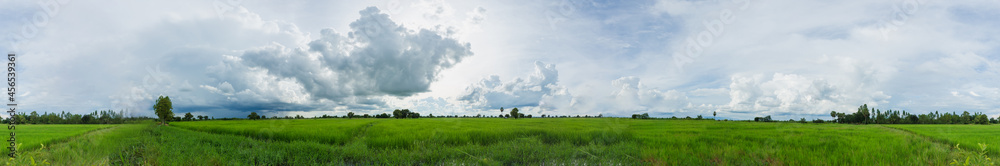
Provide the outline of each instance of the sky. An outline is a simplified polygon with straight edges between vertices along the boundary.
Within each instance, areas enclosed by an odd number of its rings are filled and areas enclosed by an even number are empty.
[[[1000,0],[945,1],[929,0],[843,1],[803,0],[669,0],[491,1],[463,0],[272,1],[228,0],[135,1],[0,0],[0,51],[17,53],[18,111],[90,113],[96,110],[126,111],[126,115],[155,117],[151,107],[158,96],[170,96],[175,112],[219,117],[244,117],[252,111],[267,116],[307,116],[390,113],[395,109],[407,109],[427,115],[500,115],[500,107],[535,115],[580,115],[627,116],[644,113],[657,117],[713,116],[722,119],[746,119],[770,115],[777,119],[829,119],[830,111],[853,112],[862,104],[882,110],[904,110],[910,113],[979,111],[993,117],[1000,116],[1000,28]]]

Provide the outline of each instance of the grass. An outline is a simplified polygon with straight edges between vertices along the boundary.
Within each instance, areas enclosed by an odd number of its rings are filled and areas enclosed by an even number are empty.
[[[457,156],[446,150],[426,150],[428,149],[458,147],[476,147],[467,151],[481,152],[476,148],[500,147],[511,142],[530,144],[541,147],[582,147],[587,146],[612,150],[592,153],[569,150],[585,157],[563,157],[561,161],[590,157],[597,161],[626,160],[673,165],[682,164],[710,165],[714,164],[791,165],[815,164],[836,165],[881,165],[893,163],[901,163],[910,165],[947,164],[948,158],[955,157],[947,145],[936,144],[922,137],[896,130],[872,125],[729,122],[678,120],[638,120],[609,118],[511,119],[473,119],[434,118],[430,119],[346,119],[294,120],[232,121],[225,125],[216,125],[221,122],[177,122],[176,126],[204,131],[209,128],[222,134],[235,134],[254,137],[253,133],[268,131],[277,138],[288,138],[292,140],[319,141],[332,139],[347,140],[340,145],[360,147],[381,153],[394,150],[409,150],[424,151],[432,155],[415,157],[437,162]],[[471,157],[499,161],[526,161],[530,163],[545,162],[541,159],[520,158],[503,155],[488,157]],[[282,123],[289,130],[276,130],[244,126],[239,123],[260,124]],[[335,133],[318,132],[332,127],[351,132],[350,139],[342,139],[343,135]],[[308,135],[292,128],[318,129]],[[371,161],[367,157],[347,160]],[[562,151],[541,151],[547,153]],[[482,156],[475,153],[468,156]],[[574,156],[572,153],[560,156]]]
[[[990,154],[995,155],[1000,154],[1000,126],[996,125],[888,125],[891,127],[907,130],[922,135],[927,136],[936,140],[952,145],[958,144],[963,148],[970,150],[976,150],[980,149],[978,144],[983,143],[987,144],[987,150]]]
[[[874,125],[812,124],[790,123],[726,122],[704,121],[686,121],[682,120],[668,121],[631,121],[631,127],[643,144],[644,160],[650,163],[673,165],[886,165],[944,165],[952,158],[958,157],[945,145],[937,144],[919,136]]]
[[[383,120],[368,128],[364,136],[367,145],[378,148],[388,147],[397,148],[409,148],[416,144],[468,145],[466,144],[488,145],[500,142],[510,141],[522,138],[533,138],[547,144],[567,143],[575,145],[585,145],[592,144],[607,145],[632,141],[631,134],[624,124],[610,125],[609,121],[613,121],[616,119],[522,119],[518,120],[502,119],[449,119],[440,118],[432,119]]]
[[[109,127],[110,125],[78,124],[74,124],[72,125],[17,125],[14,131],[16,135],[16,141],[19,145],[18,149],[22,151],[25,150],[33,150],[42,147],[42,144],[48,145],[57,142],[64,141],[70,137],[80,135],[89,131]],[[6,141],[9,137],[11,130],[4,129],[1,133]],[[0,148],[6,150],[9,145],[5,141],[4,148]]]
[[[46,149],[27,150],[13,165],[30,165],[30,159],[58,165],[332,165],[453,165],[460,164],[487,165],[578,165],[583,164],[620,165],[946,165],[950,162],[965,160],[965,155],[973,153],[933,141],[928,137],[897,129],[872,125],[729,122],[682,120],[639,120],[608,118],[529,119],[476,119],[430,118],[426,119],[329,119],[204,121],[171,123],[171,126],[158,126],[153,123],[118,125],[80,135],[67,142],[51,145]],[[982,129],[995,133],[1000,131]]]
[[[232,120],[181,122],[171,122],[170,125],[191,130],[216,133],[242,135],[254,138],[272,140],[290,141],[301,140],[317,141],[323,143],[337,144],[341,145],[352,139],[363,127],[379,120],[373,119],[299,119],[295,120],[285,119],[273,119],[271,120]]]
[[[554,164],[577,163],[601,163],[634,165],[635,161],[621,161],[628,156],[616,156],[610,152],[639,148],[632,144],[600,145],[576,145],[568,143],[546,144],[537,139],[521,138],[516,140],[496,142],[490,145],[416,145],[409,149],[385,148],[373,148],[366,146],[364,140],[354,141],[345,145],[334,145],[311,141],[287,141],[265,140],[230,134],[218,134],[194,131],[176,127],[159,126],[150,124],[130,124],[86,134],[72,141],[52,146],[48,149],[43,149],[27,152],[16,163],[28,163],[29,157],[56,165],[228,165],[385,165],[452,164],[471,163],[483,165],[534,165],[546,163]]]

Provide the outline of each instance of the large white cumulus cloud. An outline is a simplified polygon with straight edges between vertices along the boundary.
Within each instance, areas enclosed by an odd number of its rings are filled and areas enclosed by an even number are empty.
[[[566,88],[558,84],[558,72],[553,64],[547,64],[536,61],[534,64],[535,71],[526,79],[518,78],[508,81],[504,81],[500,80],[499,76],[493,75],[483,79],[478,83],[467,87],[465,92],[457,98],[470,106],[477,109],[489,108],[488,109],[504,107],[527,107],[538,108],[540,112],[545,109],[551,110],[570,107],[574,104],[573,99]]]
[[[217,85],[201,85],[206,89],[224,95],[231,96],[243,94],[248,97],[256,96],[271,97],[285,103],[307,103],[312,100],[319,100],[341,102],[359,97],[398,96],[408,96],[427,91],[431,83],[437,80],[440,71],[451,67],[466,57],[472,56],[471,45],[427,29],[411,30],[397,24],[375,7],[370,7],[360,11],[361,17],[350,24],[351,31],[341,34],[332,29],[323,29],[320,38],[304,45],[291,47],[276,43],[266,46],[245,51],[242,55],[228,56],[223,62],[208,68],[210,74],[222,81]],[[380,106],[382,102],[361,102]]]
[[[760,74],[749,76],[733,76],[729,93],[731,100],[729,104],[730,109],[737,112],[752,111],[761,114],[820,114],[831,111],[848,110],[856,104],[871,104],[876,107],[879,103],[887,103],[891,97],[880,91],[874,90],[862,84],[833,84],[823,78],[812,78],[794,74],[775,73],[770,76]]]
[[[611,82],[614,89],[613,95],[613,103],[606,103],[614,106],[615,109],[629,113],[636,113],[648,111],[659,112],[678,112],[691,104],[685,93],[673,90],[662,91],[656,88],[648,87],[641,82],[640,78],[633,76],[625,76]]]

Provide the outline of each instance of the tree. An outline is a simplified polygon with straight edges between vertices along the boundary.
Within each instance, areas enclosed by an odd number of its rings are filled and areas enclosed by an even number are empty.
[[[254,120],[258,119],[261,117],[255,112],[251,112],[247,117],[249,118],[247,119]]]
[[[975,115],[974,123],[977,124],[989,124],[989,122],[986,115],[982,114],[979,114]]]
[[[393,114],[393,117],[397,119],[398,119],[402,118],[401,111],[402,110],[396,109],[395,109],[392,114]]]
[[[401,118],[405,118],[404,119],[409,117],[411,116],[410,113],[411,113],[410,110],[406,109],[402,109],[400,112],[401,116]]]
[[[88,114],[87,115],[83,115],[81,119],[81,123],[86,124],[93,123],[91,122],[95,119],[94,118],[92,115]],[[168,118],[169,120],[169,117]]]
[[[802,123],[807,123],[806,119],[805,118],[801,118],[799,122]]]
[[[39,119],[39,115],[36,111],[32,111],[29,115],[27,119],[29,123],[33,124],[37,124],[37,123]]]
[[[189,121],[193,120],[194,116],[189,112],[185,114],[183,120],[188,121]]]
[[[517,119],[519,116],[519,112],[518,108],[514,107],[516,108],[514,108],[511,110],[509,115],[512,117],[514,117],[514,119]]]
[[[160,119],[162,124],[167,124],[167,120],[168,122],[174,115],[172,111],[172,104],[168,96],[160,96],[156,101],[156,102],[153,107],[156,114]]]
[[[347,115],[349,119],[354,117],[355,114],[353,112],[349,112]]]
[[[965,124],[969,124],[972,123],[973,117],[971,117],[968,111],[964,111],[962,115],[961,116],[961,123]]]

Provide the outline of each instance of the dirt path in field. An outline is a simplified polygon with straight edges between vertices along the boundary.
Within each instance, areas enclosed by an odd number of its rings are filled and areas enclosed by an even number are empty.
[[[880,127],[886,130],[903,133],[904,134],[913,135],[924,139],[925,140],[941,145],[949,147],[953,147],[953,143],[947,140],[941,140],[933,138],[929,136],[919,134],[912,131],[907,130],[893,127],[890,127],[882,125],[877,125]]]
[[[950,148],[959,148],[958,150],[969,152],[977,152],[977,149],[971,149],[967,147],[957,147],[956,144],[958,143],[949,140],[943,139],[939,139],[924,135],[920,134],[914,132],[909,130],[881,125],[878,126],[887,130],[913,135],[936,144]],[[993,152],[988,152],[987,155],[991,157],[998,157],[998,155]]]
[[[377,122],[378,121],[374,121],[366,124],[357,131],[354,137],[352,137],[352,139],[344,143],[354,142],[352,141],[358,140],[367,136],[367,131],[370,127],[375,125]]]
[[[42,143],[43,146],[41,147],[30,149],[26,149],[26,151],[33,151],[38,150],[43,148],[47,148],[57,144],[65,143],[78,138],[82,136],[94,133],[98,133],[112,130],[120,126],[120,124],[115,124],[117,125],[112,125],[105,127],[98,128],[84,132],[79,134],[66,137],[59,139],[54,139],[49,141],[43,142]],[[19,146],[18,150],[20,151],[22,150]]]

